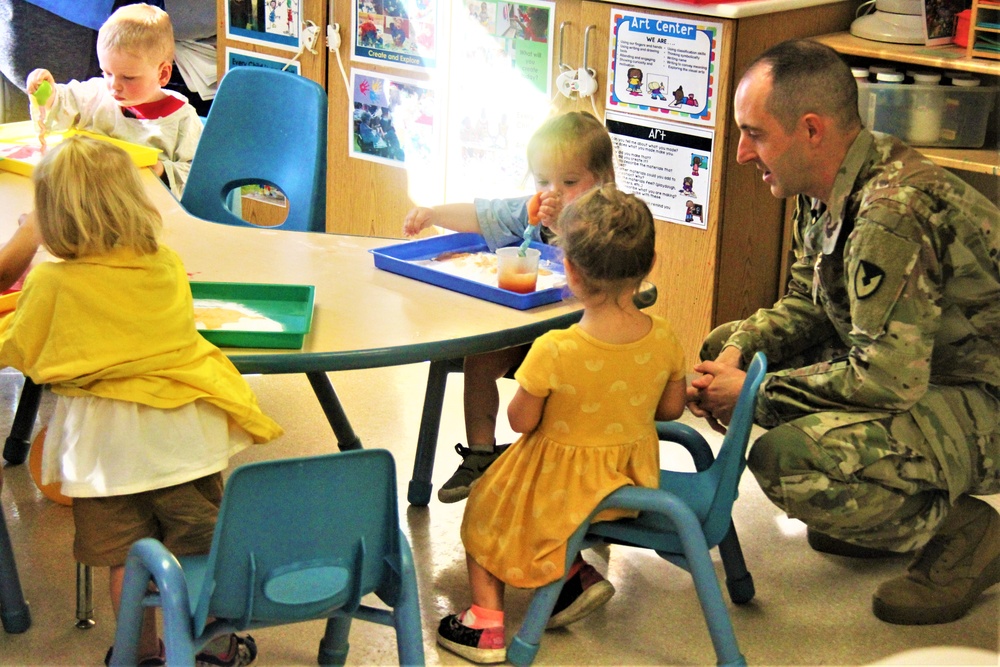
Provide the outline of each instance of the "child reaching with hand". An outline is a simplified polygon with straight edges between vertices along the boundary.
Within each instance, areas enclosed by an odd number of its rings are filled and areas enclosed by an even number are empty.
[[[263,443],[281,435],[281,427],[261,412],[251,388],[225,355],[196,331],[190,286],[180,258],[157,240],[162,220],[143,188],[138,171],[124,151],[108,143],[76,135],[51,148],[34,170],[35,210],[28,220],[37,226],[47,251],[63,262],[41,262],[28,273],[15,312],[0,320],[0,365],[15,367],[39,385],[47,384],[58,397],[48,429],[42,464],[42,484],[62,482],[61,493],[73,498],[75,560],[91,566],[109,566],[111,603],[117,616],[128,549],[140,537],[157,537],[177,556],[209,552],[223,488],[221,472],[228,466],[229,457],[254,442]],[[215,639],[197,658],[200,664],[236,666],[251,664],[257,653],[253,638],[227,635]],[[164,664],[152,608],[146,610],[139,647],[140,665]]]
[[[441,620],[437,636],[438,644],[474,662],[489,663],[506,660],[502,601],[505,585],[534,589],[564,577],[568,539],[604,497],[624,485],[659,487],[659,443],[654,421],[676,419],[684,410],[686,388],[684,355],[678,340],[666,320],[640,312],[631,299],[654,263],[655,229],[651,212],[642,201],[607,184],[584,195],[562,212],[558,224],[568,286],[584,305],[583,318],[567,330],[553,330],[537,338],[516,374],[519,387],[507,410],[512,429],[523,434],[483,475],[471,491],[461,527],[473,602],[468,610]],[[576,622],[606,602],[615,589],[578,556],[571,567],[547,627],[554,628]],[[634,511],[610,510],[599,513],[597,521],[635,516]]]
[[[49,131],[65,130],[71,126],[162,150],[159,160],[152,168],[178,198],[182,193],[203,127],[195,109],[183,96],[163,88],[170,79],[174,54],[173,28],[168,14],[161,9],[145,4],[131,4],[117,9],[98,31],[97,54],[104,77],[57,85],[48,69],[36,69],[27,76],[26,87],[29,94],[35,93],[44,80],[54,89],[40,110],[32,105],[32,119],[39,123],[41,113],[45,115],[45,128]]]
[[[527,146],[528,163],[540,198],[540,241],[550,244],[555,237],[552,227],[562,209],[595,186],[614,182],[613,148],[608,132],[597,118],[585,112],[571,112],[548,119],[535,131]],[[463,460],[456,472],[439,490],[438,499],[445,503],[457,502],[466,498],[473,483],[508,446],[496,446],[495,432],[500,400],[497,382],[522,361],[529,347],[525,345],[464,358],[464,415],[468,447],[455,446]],[[403,234],[413,236],[432,224],[456,231],[481,233],[491,250],[521,242],[529,221],[527,206],[530,197],[493,200],[477,199],[473,203],[451,204],[431,208],[419,207],[410,211],[404,221]]]

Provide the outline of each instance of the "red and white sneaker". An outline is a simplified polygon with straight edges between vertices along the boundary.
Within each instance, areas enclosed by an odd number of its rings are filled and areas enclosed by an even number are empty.
[[[608,581],[590,564],[583,562],[578,571],[565,582],[545,629],[552,629],[566,626],[582,619],[609,601],[615,592],[614,586]]]
[[[437,634],[437,643],[448,650],[475,663],[486,664],[501,663],[506,661],[505,638],[503,626],[480,629],[475,629],[462,624],[457,615],[449,615],[441,620]]]

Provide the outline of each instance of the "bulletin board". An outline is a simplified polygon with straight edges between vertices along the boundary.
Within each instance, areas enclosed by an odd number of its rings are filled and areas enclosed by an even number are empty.
[[[607,108],[711,126],[715,125],[717,114],[719,36],[723,25],[698,18],[688,19],[615,10],[611,14]]]

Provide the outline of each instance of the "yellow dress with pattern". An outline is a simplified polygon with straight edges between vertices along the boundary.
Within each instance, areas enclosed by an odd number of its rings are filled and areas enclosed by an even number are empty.
[[[661,318],[653,317],[653,328],[643,339],[624,345],[609,344],[591,337],[576,324],[568,329],[548,332],[536,340],[515,376],[520,385],[532,395],[546,398],[541,422],[533,432],[525,434],[489,467],[471,490],[460,531],[466,551],[484,568],[511,586],[533,589],[560,578],[564,574],[567,539],[605,496],[626,484],[656,488],[659,482],[659,445],[654,422],[655,410],[668,381],[681,379],[686,375],[683,351],[671,327]],[[600,521],[635,515],[621,510],[608,510],[597,516]]]

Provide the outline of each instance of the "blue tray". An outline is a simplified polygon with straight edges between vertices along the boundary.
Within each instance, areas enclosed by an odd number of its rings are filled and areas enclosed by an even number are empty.
[[[375,266],[381,269],[520,310],[528,309],[562,300],[566,292],[566,287],[554,287],[525,294],[521,294],[443,272],[414,262],[431,259],[445,252],[488,253],[489,249],[482,235],[471,233],[454,233],[372,249]],[[561,274],[563,270],[561,252],[553,246],[534,242],[529,245],[541,251],[541,260],[552,262],[544,268]]]

